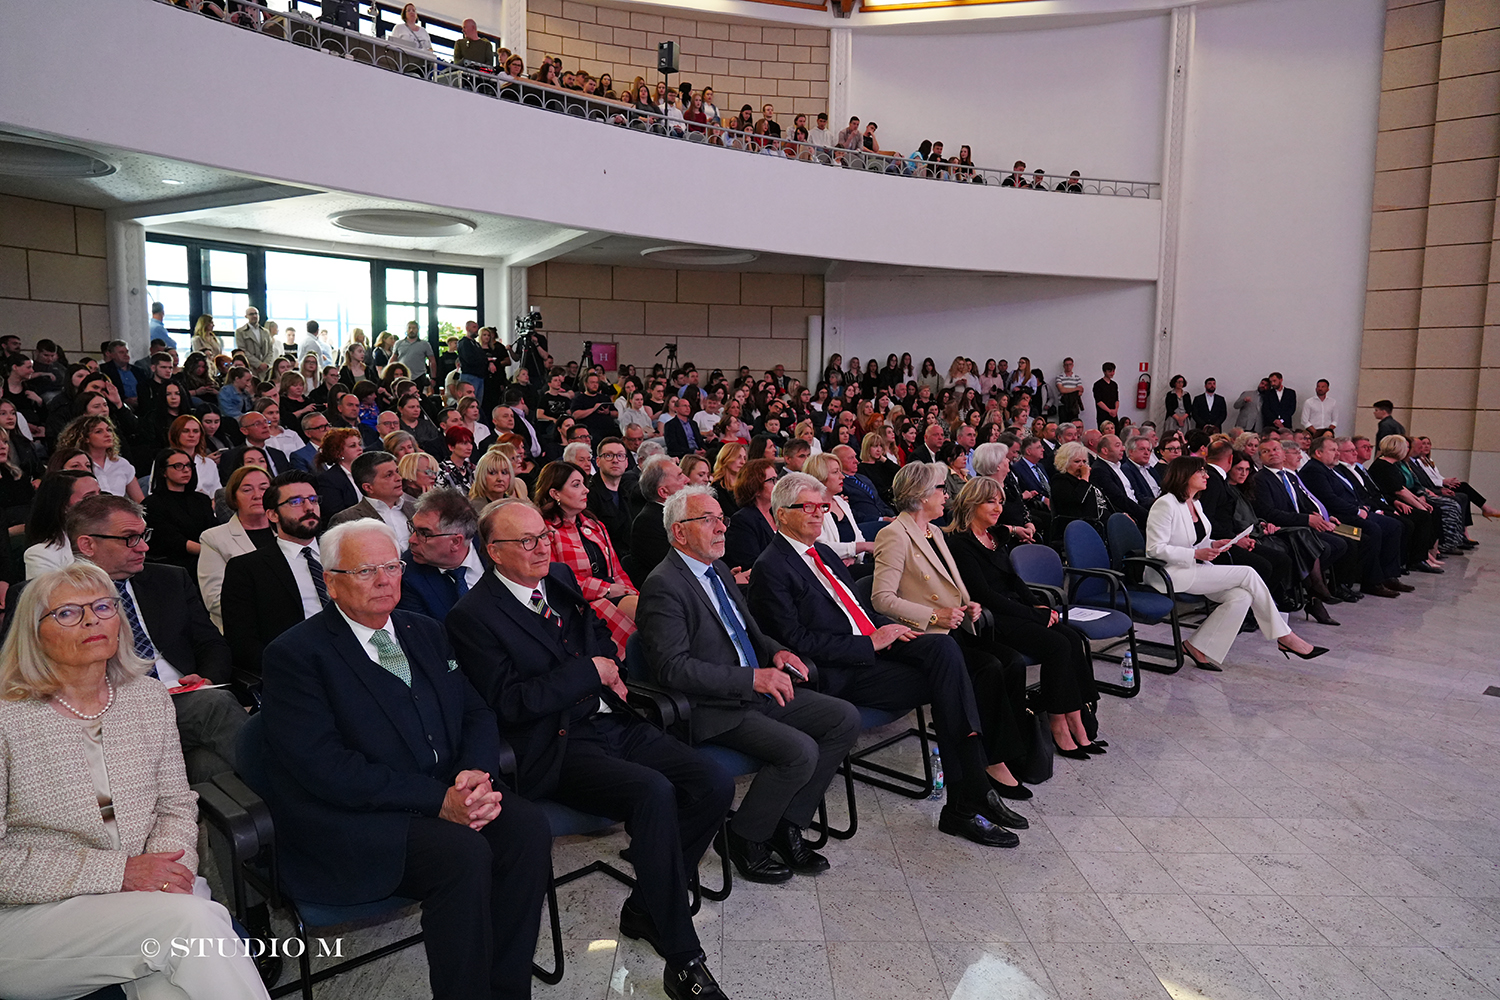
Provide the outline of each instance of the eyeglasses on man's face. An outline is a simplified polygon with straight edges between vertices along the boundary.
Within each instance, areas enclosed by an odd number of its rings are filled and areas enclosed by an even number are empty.
[[[404,565],[400,560],[380,564],[366,564],[350,569],[324,569],[327,573],[352,576],[361,583],[370,583],[378,574],[393,577],[398,577],[403,573]]]
[[[524,535],[517,538],[501,538],[491,539],[489,544],[514,543],[519,544],[526,551],[534,551],[540,543],[550,545],[550,537],[546,534],[540,535]]]
[[[315,494],[311,495],[292,497],[280,501],[276,506],[290,506],[295,510],[299,510],[305,506],[310,504],[317,507],[320,503],[319,497]]]
[[[39,622],[52,618],[62,627],[75,627],[84,620],[86,610],[92,611],[96,619],[103,620],[114,618],[118,614],[120,598],[110,597],[96,600],[86,604],[73,603],[61,605],[42,615]]]
[[[689,523],[699,521],[705,521],[709,522],[710,526],[723,526],[727,525],[727,519],[721,514],[706,514],[695,517],[683,519],[676,523]]]
[[[153,529],[147,528],[140,532],[120,535],[90,533],[86,536],[97,539],[106,539],[122,541],[127,548],[134,548],[143,543],[149,543],[153,533]]]
[[[462,538],[462,532],[442,532],[434,531],[424,528],[413,528],[412,535],[428,541],[444,538]],[[423,469],[423,473],[430,470]]]

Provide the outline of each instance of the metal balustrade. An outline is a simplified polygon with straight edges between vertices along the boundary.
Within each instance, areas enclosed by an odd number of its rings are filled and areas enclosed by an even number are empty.
[[[224,20],[241,28],[402,75],[544,110],[687,142],[812,165],[831,166],[917,180],[1030,190],[1035,174],[1014,174],[1011,169],[939,163],[857,149],[829,148],[712,125],[697,124],[631,105],[454,62],[430,52],[415,50],[321,20],[303,7],[321,7],[320,0],[289,0],[289,10],[279,11],[252,0],[153,0],[160,3]],[[1043,174],[1043,190],[1056,194],[1059,185],[1077,184],[1083,194],[1159,199],[1161,185],[1155,182]],[[399,8],[374,5],[379,13],[395,13]],[[378,16],[373,22],[378,29],[386,25]]]

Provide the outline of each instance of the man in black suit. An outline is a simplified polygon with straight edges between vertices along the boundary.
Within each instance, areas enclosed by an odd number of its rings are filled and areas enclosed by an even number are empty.
[[[482,576],[484,568],[480,555],[473,544],[478,528],[477,516],[468,498],[457,490],[440,488],[429,491],[416,501],[412,511],[409,551],[402,557],[405,564],[399,608],[444,621],[452,608]]]
[[[1019,444],[1021,459],[1010,466],[1025,493],[1036,493],[1040,499],[1036,501],[1041,506],[1050,496],[1051,486],[1045,442],[1039,437],[1026,437]]]
[[[396,457],[389,452],[378,450],[364,452],[351,464],[350,475],[363,496],[359,503],[333,513],[327,518],[328,526],[333,527],[354,519],[371,519],[384,521],[396,533],[398,544],[405,548],[409,541],[412,500],[405,492]]]
[[[121,617],[129,624],[135,652],[153,664],[152,671],[167,687],[197,683],[228,684],[232,668],[230,648],[210,620],[194,580],[182,568],[162,563],[146,563],[149,540],[143,508],[127,498],[101,493],[78,502],[67,511],[65,529],[75,555],[99,565],[111,578],[119,595]],[[202,781],[234,768],[236,740],[248,717],[236,698],[226,688],[179,693],[172,698],[190,782]],[[11,606],[25,586],[24,582],[10,590]]]
[[[667,421],[663,424],[664,438],[668,454],[675,459],[690,453],[703,453],[702,443],[696,427],[691,418],[691,405],[685,398],[668,399],[667,405],[674,408],[675,418]]]
[[[839,445],[832,448],[832,454],[839,459],[844,476],[844,497],[849,504],[853,518],[866,539],[872,539],[885,523],[896,516],[894,509],[881,497],[879,489],[872,479],[859,471],[859,456],[851,446]]]
[[[1145,532],[1148,509],[1155,499],[1151,497],[1140,498],[1134,485],[1128,479],[1124,467],[1124,447],[1118,435],[1108,434],[1101,437],[1097,446],[1097,458],[1094,463],[1095,474],[1091,476],[1091,481],[1098,486],[1114,511],[1125,513]]]
[[[1201,429],[1211,425],[1222,430],[1227,419],[1227,400],[1216,393],[1216,378],[1206,378],[1204,385],[1204,392],[1192,401],[1191,414],[1195,426]]]
[[[1293,429],[1297,412],[1297,396],[1295,390],[1284,387],[1282,373],[1274,372],[1268,376],[1268,388],[1260,391],[1261,406],[1260,417],[1263,431],[1273,429],[1283,432]]]
[[[667,555],[671,547],[663,521],[663,512],[666,499],[687,485],[687,477],[683,474],[677,461],[665,455],[655,455],[645,461],[639,476],[639,488],[646,502],[632,522],[630,547],[633,569],[633,579],[644,580]]]
[[[924,429],[922,441],[913,450],[910,460],[932,463],[937,461],[936,455],[939,449],[946,440],[947,436],[946,431],[941,422],[933,422]]]
[[[539,432],[529,415],[526,392],[521,385],[512,385],[505,393],[503,406],[495,408],[492,417],[497,435],[502,435],[507,432],[515,433],[523,439],[525,453],[539,465],[545,457],[546,450]]]
[[[1208,517],[1211,539],[1227,539],[1240,533],[1234,519],[1236,507],[1234,497],[1229,493],[1228,476],[1234,457],[1233,445],[1226,439],[1218,438],[1208,446],[1206,455],[1208,482],[1198,499]],[[1268,587],[1280,607],[1285,607],[1285,585],[1291,578],[1291,558],[1271,547],[1260,547],[1253,538],[1248,536],[1239,540],[1212,561],[1219,565],[1242,565],[1251,567]],[[1331,622],[1317,597],[1309,594],[1309,610],[1324,624]],[[1146,443],[1149,452],[1149,442],[1144,437],[1133,440]]]
[[[723,996],[709,971],[689,910],[689,880],[733,801],[734,782],[721,768],[630,712],[611,633],[585,600],[569,567],[552,561],[547,524],[532,504],[518,501],[489,509],[480,532],[494,565],[455,606],[446,623],[460,666],[498,717],[501,732],[518,754],[517,790],[532,799],[546,799],[627,823],[637,883],[621,912],[620,929],[627,937],[647,939],[667,962],[663,985],[671,998]]]
[[[810,679],[808,668],[794,652],[762,633],[723,559],[725,524],[719,504],[707,486],[688,486],[668,499],[664,516],[673,550],[644,582],[637,608],[638,633],[656,681],[685,694],[692,706],[691,735],[694,742],[711,742],[737,750],[763,762],[729,827],[728,854],[744,879],[759,882],[782,882],[796,873],[812,874],[828,868],[828,862],[807,846],[802,836],[839,765],[857,738],[861,722],[854,706],[801,685]]]
[[[327,408],[327,415],[331,426],[357,429],[360,433],[363,447],[367,450],[378,450],[381,446],[381,440],[376,429],[362,423],[359,418],[359,398],[353,392],[341,392],[335,389],[331,400]]]
[[[296,898],[335,905],[353,905],[399,896],[420,900],[431,991],[434,998],[529,998],[532,962],[550,870],[551,833],[542,811],[519,796],[493,787],[500,759],[496,719],[457,665],[441,624],[421,616],[395,610],[400,590],[399,553],[388,525],[362,519],[333,529],[324,537],[329,563],[324,580],[330,607],[289,630],[266,650],[262,747],[268,780],[262,792],[276,825],[280,877]]]
[[[263,499],[268,519],[276,531],[276,545],[230,559],[225,567],[221,604],[224,632],[232,650],[236,678],[252,686],[260,681],[263,651],[281,633],[324,610],[328,602],[317,535],[321,521],[319,499],[310,475],[294,471],[274,478]]]
[[[1318,538],[1329,552],[1326,565],[1332,567],[1341,586],[1334,594],[1345,601],[1354,595],[1348,584],[1363,578],[1362,593],[1386,598],[1395,598],[1399,591],[1385,586],[1377,565],[1373,571],[1364,563],[1360,544],[1335,532],[1338,522],[1312,494],[1297,474],[1282,468],[1283,454],[1279,441],[1271,440],[1260,443],[1258,454],[1263,468],[1249,481],[1253,486],[1253,501],[1257,516],[1262,520],[1283,527],[1309,527],[1319,532]]]
[[[948,794],[938,827],[943,831],[988,846],[1015,847],[1020,838],[1002,827],[1025,824],[989,785],[979,715],[962,652],[950,635],[926,635],[880,615],[855,596],[853,582],[841,560],[828,546],[817,543],[828,508],[827,490],[817,479],[802,473],[790,473],[777,484],[770,503],[780,531],[754,565],[749,594],[751,610],[767,635],[804,653],[817,664],[821,691],[860,706],[902,712],[931,702],[938,739],[951,761],[945,765]]]
[[[295,468],[289,457],[283,451],[266,445],[272,434],[270,422],[263,412],[252,411],[240,416],[239,427],[247,446],[258,448],[265,454],[273,477],[287,471],[291,471]]]
[[[1399,581],[1402,570],[1402,526],[1399,520],[1376,512],[1364,503],[1351,485],[1332,471],[1338,459],[1338,444],[1331,436],[1325,436],[1313,444],[1309,459],[1298,473],[1309,491],[1338,522],[1360,526],[1362,534],[1359,545],[1364,574],[1362,588],[1369,593],[1371,583],[1398,592],[1409,592],[1415,589]]]

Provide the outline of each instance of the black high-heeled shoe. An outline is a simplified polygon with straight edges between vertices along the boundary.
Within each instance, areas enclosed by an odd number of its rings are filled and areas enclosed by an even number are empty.
[[[1076,747],[1072,749],[1066,749],[1059,747],[1054,739],[1055,753],[1060,756],[1071,759],[1078,760],[1088,760],[1091,756],[1086,749]]]
[[[1308,601],[1305,609],[1306,615],[1310,620],[1315,620],[1320,624],[1327,626],[1340,626],[1341,623],[1331,617],[1320,599],[1314,598]]]
[[[1107,750],[1097,742],[1095,742],[1079,747],[1091,755],[1102,755],[1107,753]]]
[[[1304,660],[1310,660],[1318,657],[1330,651],[1327,647],[1314,646],[1308,653],[1303,653],[1292,650],[1283,645],[1278,640],[1277,647],[1285,655],[1283,656],[1289,659],[1291,655],[1295,655]]]
[[[1024,801],[1033,798],[1033,792],[1019,782],[1015,785],[1006,785],[998,781],[992,776],[986,775],[992,789],[1003,798],[1020,801]]]
[[[1222,672],[1222,668],[1211,661],[1204,659],[1200,659],[1196,653],[1188,646],[1184,643],[1181,648],[1185,652],[1196,667],[1203,670],[1213,672]]]

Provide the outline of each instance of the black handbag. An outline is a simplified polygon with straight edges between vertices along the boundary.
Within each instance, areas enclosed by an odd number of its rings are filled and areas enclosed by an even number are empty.
[[[1027,746],[1027,754],[1023,762],[1012,766],[1011,770],[1014,777],[1028,784],[1038,784],[1050,779],[1054,772],[1054,746],[1050,733],[1050,725],[1045,713],[1036,712],[1028,706],[1025,712],[1021,735]]]

